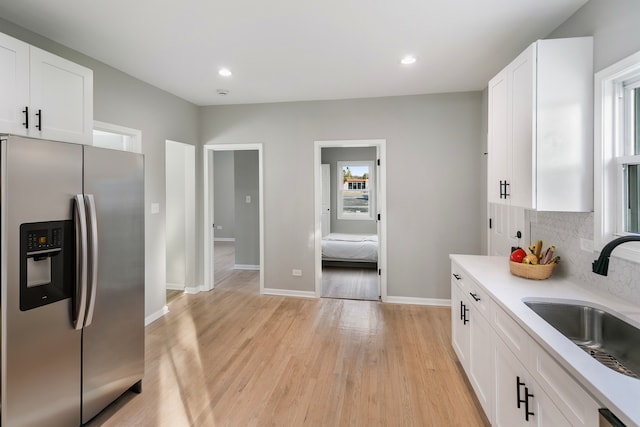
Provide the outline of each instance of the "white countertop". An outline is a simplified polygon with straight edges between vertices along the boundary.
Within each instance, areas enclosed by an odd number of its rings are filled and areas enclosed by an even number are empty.
[[[597,401],[610,410],[628,426],[640,426],[640,380],[620,374],[602,365],[551,326],[523,303],[523,299],[557,299],[572,301],[586,302],[591,306],[603,308],[635,326],[640,328],[640,308],[616,297],[579,286],[569,281],[552,277],[542,281],[523,279],[510,274],[508,258],[502,257],[492,257],[472,255],[449,255],[453,260],[485,289],[499,305],[517,321],[521,327],[567,370]]]

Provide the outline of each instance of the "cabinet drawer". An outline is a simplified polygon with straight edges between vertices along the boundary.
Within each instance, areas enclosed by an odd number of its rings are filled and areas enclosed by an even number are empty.
[[[529,366],[533,361],[530,353],[530,349],[533,343],[530,337],[504,310],[494,303],[492,311],[493,313],[493,324],[497,335],[498,335],[525,366]]]
[[[455,284],[459,287],[461,291],[465,292],[467,288],[466,283],[469,279],[465,277],[465,275],[460,267],[455,263],[451,263],[451,277],[452,285]]]
[[[488,320],[491,318],[489,314],[491,305],[491,300],[487,293],[474,281],[469,278],[466,282],[466,294],[470,303],[477,311],[481,313],[483,317]]]

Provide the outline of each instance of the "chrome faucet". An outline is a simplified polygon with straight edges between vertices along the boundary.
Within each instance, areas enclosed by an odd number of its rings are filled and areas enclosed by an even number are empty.
[[[613,240],[604,246],[600,254],[599,258],[592,263],[592,271],[597,274],[607,276],[608,271],[609,259],[612,252],[615,247],[624,243],[634,241],[640,241],[640,235],[636,234],[634,235],[630,235],[617,238]]]

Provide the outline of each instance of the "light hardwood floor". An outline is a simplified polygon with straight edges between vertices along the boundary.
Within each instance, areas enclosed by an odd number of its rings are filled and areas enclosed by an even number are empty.
[[[128,392],[91,422],[89,426],[343,426],[488,426],[450,345],[450,310],[446,308],[385,304],[376,302],[330,299],[309,299],[259,295],[258,271],[231,271],[213,291],[194,295],[183,294],[172,301],[168,314],[146,328],[146,369],[141,395]]]
[[[322,297],[377,301],[379,300],[378,289],[378,278],[377,269],[352,267],[326,266],[322,268]]]

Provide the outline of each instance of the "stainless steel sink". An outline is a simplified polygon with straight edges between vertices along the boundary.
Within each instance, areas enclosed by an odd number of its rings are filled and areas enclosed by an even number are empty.
[[[524,303],[543,319],[602,364],[620,373],[636,378],[640,378],[640,329],[628,323],[612,314],[597,308],[579,304],[539,301],[524,301]]]

